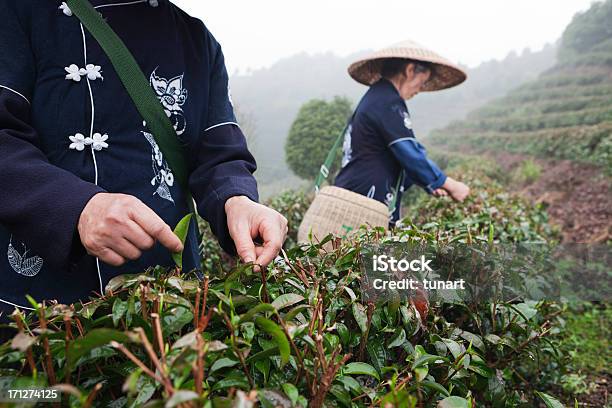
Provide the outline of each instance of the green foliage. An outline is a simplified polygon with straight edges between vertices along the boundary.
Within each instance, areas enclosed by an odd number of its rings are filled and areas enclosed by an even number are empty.
[[[612,78],[609,73],[612,62],[612,0],[599,3],[594,3],[588,11],[577,15],[564,33],[560,52],[560,63],[542,74],[537,81],[527,83],[511,92],[505,97],[496,100],[470,113],[466,120],[454,122],[445,128],[432,133],[432,142],[448,150],[459,149],[470,149],[475,152],[490,151],[504,151],[541,157],[574,160],[598,165],[609,175],[612,167]]]
[[[519,167],[514,170],[512,177],[515,182],[522,184],[529,184],[534,182],[540,178],[542,167],[536,163],[533,159],[527,159],[522,162]]]
[[[561,61],[565,61],[577,59],[612,37],[612,4],[611,0],[593,3],[591,7],[585,12],[576,14],[572,21],[563,34],[559,51],[559,57]]]
[[[361,295],[360,253],[363,246],[387,241],[426,242],[442,247],[458,240],[509,242],[549,238],[540,212],[507,194],[502,201],[497,183],[485,177],[479,185],[474,177],[490,164],[471,162],[472,171],[453,158],[449,165],[472,180],[478,196],[466,205],[466,212],[458,215],[456,206],[442,200],[442,207],[423,203],[418,215],[436,224],[416,220],[386,236],[379,231],[362,230],[354,242],[337,242],[332,249],[322,250],[323,244],[289,248],[287,260],[279,260],[268,268],[265,280],[249,266],[233,266],[215,259],[205,282],[199,282],[190,274],[179,275],[176,269],[154,268],[141,275],[123,275],[109,282],[105,297],[69,307],[58,305],[41,308],[47,328],[41,331],[29,317],[13,344],[0,345],[0,373],[8,384],[30,378],[46,385],[52,381],[70,384],[71,394],[65,396],[65,406],[80,406],[89,399],[94,407],[143,406],[146,402],[165,401],[168,407],[183,401],[213,407],[256,400],[263,406],[336,406],[359,407],[391,403],[400,406],[534,406],[537,397],[531,389],[544,389],[549,381],[558,381],[561,361],[556,343],[563,322],[563,305],[547,302],[489,303],[430,302],[425,309],[420,303],[392,300],[372,304]],[[287,192],[271,202],[298,221],[308,202],[306,195]],[[453,263],[446,254],[437,261]],[[53,371],[45,362],[49,354]],[[474,257],[486,256],[475,249]]]
[[[543,343],[550,335],[550,324],[557,324],[558,306],[547,302],[530,302],[527,320],[515,312],[520,305],[500,303],[495,305],[431,303],[425,316],[410,303],[370,305],[361,297],[359,279],[359,246],[379,241],[377,232],[365,232],[356,248],[348,242],[332,252],[320,250],[320,245],[289,250],[290,263],[279,262],[269,268],[265,284],[249,267],[239,266],[224,279],[212,278],[206,284],[159,268],[142,275],[125,275],[112,280],[107,296],[82,307],[48,306],[42,311],[48,330],[38,332],[30,319],[21,335],[31,339],[20,351],[7,344],[0,346],[0,365],[5,381],[16,381],[16,374],[29,374],[28,352],[38,369],[37,379],[48,385],[51,380],[72,385],[79,396],[92,396],[93,406],[140,406],[148,401],[213,400],[213,407],[239,390],[257,389],[260,403],[269,398],[298,401],[308,398],[315,407],[317,400],[331,404],[365,406],[398,399],[428,406],[463,403],[473,399],[487,403],[498,401],[532,401],[535,396],[526,394],[521,379],[535,380],[539,366],[555,355]],[[366,311],[365,332],[353,314],[344,312],[353,304]],[[111,318],[113,306],[119,300],[131,305],[116,319]],[[73,363],[67,366],[64,350],[73,350],[78,343],[87,345],[69,359]],[[69,396],[65,405],[79,407],[83,399]],[[52,357],[53,373],[42,365],[48,352]],[[409,234],[415,239],[431,239],[429,234]],[[527,356],[538,354],[538,364]],[[149,373],[145,367],[157,367]]]
[[[515,133],[489,132],[456,132],[453,137],[449,137],[442,133],[437,134],[431,141],[436,144],[444,145],[446,149],[460,149],[468,146],[475,152],[488,151],[503,151],[549,158],[565,159],[595,164],[601,166],[603,171],[609,173],[612,168],[612,122],[591,126],[579,126],[564,128],[547,129],[539,131]]]
[[[193,214],[188,214],[180,220],[176,227],[175,226],[174,232],[184,246],[186,240],[190,225]],[[172,257],[176,265],[180,268],[182,268],[182,260],[183,256],[182,252],[178,253],[173,253]]]
[[[345,126],[352,111],[351,103],[348,99],[336,97],[330,102],[323,100],[312,100],[303,105],[292,125],[285,146],[286,160],[293,173],[305,179],[314,179],[336,139]],[[334,166],[339,164],[337,159]]]
[[[573,305],[571,314],[566,317],[566,329],[563,334],[562,349],[563,353],[570,357],[572,372],[590,374],[609,371],[612,366],[612,355],[609,351],[610,347],[609,342],[612,337],[612,309],[606,304],[600,304],[582,303],[584,304]],[[601,352],[607,350],[609,352]]]
[[[478,159],[472,156],[461,158],[454,157],[454,164],[447,169],[447,173],[464,181],[471,187],[473,193],[460,205],[455,204],[448,198],[433,200],[426,194],[409,195],[405,200],[404,217],[401,223],[407,228],[430,232],[441,238],[453,239],[460,242],[477,241],[488,242],[491,228],[493,225],[493,241],[498,242],[516,242],[529,241],[542,242],[555,237],[556,233],[548,223],[548,217],[544,208],[538,205],[533,207],[517,195],[509,193],[496,179],[503,177],[496,168],[495,164],[487,160]]]

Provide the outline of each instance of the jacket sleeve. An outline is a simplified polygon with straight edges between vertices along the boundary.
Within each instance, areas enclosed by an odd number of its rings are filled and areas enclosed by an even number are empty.
[[[438,166],[427,157],[425,149],[416,139],[409,139],[405,140],[399,140],[390,144],[389,147],[396,158],[402,165],[408,178],[424,189],[427,193],[431,194],[445,183],[447,177]]]
[[[370,114],[384,141],[404,170],[406,174],[413,182],[421,187],[429,194],[443,185],[446,180],[446,175],[427,156],[426,150],[417,140],[412,129],[412,121],[404,101],[400,99],[389,104],[385,103],[376,106]]]
[[[76,228],[80,214],[85,205],[93,195],[103,190],[50,163],[40,148],[39,136],[30,124],[30,101],[34,92],[36,63],[29,42],[29,24],[24,9],[20,10],[19,2],[0,0],[0,13],[3,21],[0,27],[0,224],[30,247],[50,264],[60,267],[65,265],[72,251],[83,252]]]
[[[209,96],[206,126],[196,148],[197,153],[195,168],[190,177],[190,188],[196,201],[199,213],[210,225],[222,248],[231,255],[236,253],[235,245],[229,234],[224,204],[230,197],[243,195],[256,202],[258,201],[257,184],[253,174],[256,169],[256,161],[248,149],[245,137],[240,128],[235,117],[229,91],[229,81],[221,48],[211,35],[207,33],[208,37],[207,45],[211,61]]]

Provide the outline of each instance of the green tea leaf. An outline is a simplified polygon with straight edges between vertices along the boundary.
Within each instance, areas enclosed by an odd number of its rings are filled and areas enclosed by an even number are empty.
[[[545,393],[537,391],[535,391],[535,394],[542,399],[547,408],[565,408],[565,406],[559,401],[555,398]]]
[[[456,396],[452,396],[444,399],[438,403],[437,408],[472,408],[470,403],[467,399],[460,397]]]
[[[228,376],[214,384],[212,390],[215,391],[222,389],[234,387],[239,388],[244,390],[248,390],[250,386],[248,381],[246,377],[242,375],[235,374],[235,375]]]
[[[296,406],[299,395],[299,392],[296,386],[290,383],[284,383],[282,386],[284,392],[290,400],[292,405]]]
[[[217,360],[213,363],[210,369],[210,373],[212,373],[220,369],[234,366],[239,363],[238,362],[237,360],[233,360],[229,358],[224,357]]]
[[[179,238],[184,245],[186,240],[189,227],[193,214],[190,213],[181,219],[177,225],[174,230],[175,235]],[[183,265],[182,266],[183,253],[181,252],[179,253],[173,253],[172,257],[175,263],[178,267],[182,269]]]
[[[278,311],[286,307],[291,306],[304,300],[304,297],[298,294],[292,293],[287,293],[279,296],[271,303]]]
[[[264,303],[262,303],[258,305],[251,309],[240,317],[240,319],[239,323],[243,323],[245,322],[252,321],[254,316],[259,313],[271,312],[275,312],[276,309],[270,304]]]
[[[430,363],[434,363],[439,360],[444,361],[448,361],[448,359],[444,357],[438,356],[436,355],[426,354],[417,358],[414,362],[412,366],[412,370],[413,369],[427,365]]]
[[[362,375],[368,375],[380,380],[380,376],[374,367],[369,364],[361,362],[354,362],[346,365],[343,369],[343,374]]]
[[[257,317],[255,320],[256,325],[269,334],[275,341],[278,346],[281,359],[281,365],[283,366],[289,361],[290,351],[290,344],[281,327],[272,321],[263,317]]]
[[[401,346],[406,340],[406,336],[405,332],[403,328],[397,328],[395,332],[389,344],[388,343],[388,348],[391,348]]]
[[[165,408],[173,408],[179,405],[184,402],[191,401],[198,399],[198,394],[193,391],[183,390],[177,390],[172,396],[165,404]]]
[[[67,359],[70,365],[76,363],[79,358],[95,348],[108,344],[112,341],[116,341],[120,343],[125,343],[130,341],[129,337],[124,333],[116,330],[104,328],[99,328],[91,331],[81,338],[79,338],[69,344],[66,354]]]
[[[178,332],[186,325],[193,321],[193,314],[190,310],[185,307],[179,306],[172,308],[170,313],[164,315],[162,321],[162,328],[164,336],[167,336],[174,333]]]
[[[352,309],[353,315],[355,318],[360,328],[362,333],[365,333],[367,330],[367,315],[365,309],[365,307],[361,304],[356,302],[352,304]]]
[[[430,381],[422,381],[421,384],[423,387],[428,388],[437,392],[441,394],[446,397],[450,397],[450,394],[446,388],[445,388],[440,384],[436,382]]]
[[[117,298],[113,304],[112,310],[112,314],[113,324],[116,328],[120,320],[124,315],[127,310],[128,305],[126,301],[123,301],[119,298]]]

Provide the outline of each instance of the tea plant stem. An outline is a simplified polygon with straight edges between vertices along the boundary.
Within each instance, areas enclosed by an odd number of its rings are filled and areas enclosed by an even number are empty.
[[[168,390],[172,388],[169,380],[166,376],[165,370],[157,356],[142,327],[139,327],[134,330],[138,333],[141,340],[149,357],[159,372],[161,373],[163,380],[162,384],[164,384]],[[155,315],[152,312],[151,316]]]
[[[146,288],[148,287],[143,284],[141,284],[140,297],[141,308],[141,312],[142,316],[145,321],[148,321],[148,314],[146,298]]]
[[[227,327],[231,334],[231,342],[234,353],[239,359],[244,372],[252,389],[255,387],[254,382],[249,372],[248,367],[246,363],[243,355],[239,348],[238,348],[235,335],[235,331],[231,322],[229,318],[226,313],[223,313],[223,317]]]
[[[164,374],[167,370],[166,358],[165,351],[165,347],[162,330],[161,326],[160,317],[157,313],[152,313],[151,316],[153,320],[154,331],[161,357],[163,370]]]
[[[366,330],[362,338],[359,351],[359,360],[362,361],[364,360],[364,355],[367,344],[370,329],[373,315],[374,311],[374,303],[369,301],[367,312],[367,319]]]
[[[201,289],[198,287],[196,291],[195,305],[194,310],[194,324],[195,328],[199,328],[199,313],[200,303]]]
[[[47,332],[43,336],[43,346],[45,351],[46,365],[46,370],[49,380],[50,385],[56,385],[56,380],[51,353],[47,336]],[[45,313],[45,302],[43,302],[41,308],[39,309],[40,325],[41,329],[46,330],[47,328],[47,323]]]
[[[69,314],[64,315],[65,333],[65,352],[68,356],[69,345],[72,338],[72,327],[71,318]],[[66,366],[66,371],[65,375],[64,382],[70,384],[71,371],[69,365]]]
[[[32,351],[30,346],[26,351],[26,358],[34,379],[37,375],[37,371]],[[22,315],[21,311],[16,311],[13,315],[15,321],[18,328],[20,332],[25,332],[25,322]]]
[[[123,345],[115,341],[111,341],[111,346],[118,349],[129,359],[140,368],[144,371],[143,372],[159,383],[164,385],[164,380],[158,376],[150,369],[139,359],[135,356]]]
[[[82,325],[79,319],[77,318],[73,319],[75,320],[80,337],[83,337],[84,335],[84,330]]]
[[[102,383],[97,383],[92,391],[88,396],[88,397],[83,406],[85,408],[90,408],[96,396],[101,389],[102,387]]]
[[[202,305],[198,324],[197,329],[200,333],[205,331],[211,318],[213,313],[213,309],[211,309],[206,312],[207,301],[209,288],[209,278],[207,275],[204,280],[203,287],[204,285],[202,300]]]
[[[193,367],[194,375],[194,380],[196,389],[196,393],[201,396],[203,391],[202,386],[203,381],[204,377],[204,359],[207,353],[207,351],[204,346],[204,342],[200,333],[196,333],[196,339],[198,351],[197,358]]]
[[[310,405],[311,408],[322,408],[327,394],[339,369],[353,356],[350,353],[344,356],[338,363],[334,363],[334,361],[338,355],[340,348],[337,348],[332,354],[328,368],[319,379],[317,379],[319,385],[312,388],[316,390],[312,397],[313,397]],[[325,355],[323,355],[321,359],[325,360]]]
[[[303,272],[299,271],[294,267],[293,262],[290,261],[284,249],[281,249],[285,263],[295,274],[300,280],[307,288],[311,285],[310,284]]]

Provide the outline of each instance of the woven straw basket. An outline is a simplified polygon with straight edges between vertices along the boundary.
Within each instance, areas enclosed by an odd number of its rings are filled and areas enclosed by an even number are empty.
[[[330,233],[343,237],[358,229],[362,225],[387,228],[389,221],[389,213],[386,205],[378,201],[345,189],[333,186],[327,186],[322,188],[305,214],[298,231],[298,243],[308,242],[309,233],[312,232],[314,242],[320,241]]]

